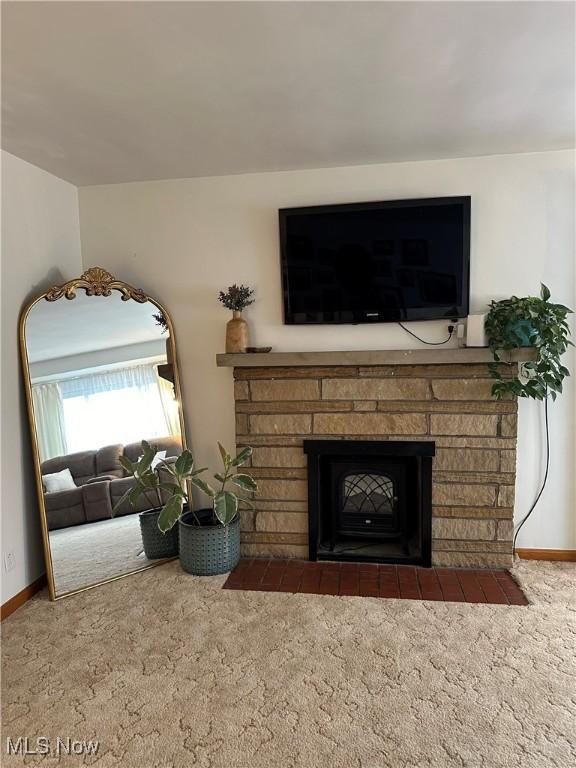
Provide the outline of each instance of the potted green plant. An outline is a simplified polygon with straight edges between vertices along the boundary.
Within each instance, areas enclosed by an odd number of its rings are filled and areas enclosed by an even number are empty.
[[[539,297],[515,297],[500,301],[492,301],[485,323],[489,346],[496,362],[490,365],[490,373],[496,380],[491,392],[498,399],[510,395],[545,400],[549,394],[554,401],[562,391],[562,381],[570,372],[561,362],[561,357],[572,343],[569,339],[570,330],[566,319],[571,310],[563,305],[550,302],[550,290],[542,283]],[[512,365],[505,352],[527,346],[533,347],[537,353],[537,360],[521,363],[517,376],[509,377],[502,375],[501,364]]]
[[[236,472],[237,469],[248,461],[252,454],[252,447],[245,447],[234,458],[218,443],[224,470],[213,475],[220,487],[214,488],[199,478],[193,478],[192,483],[212,499],[212,506],[210,510],[200,510],[201,516],[192,511],[186,512],[179,517],[180,563],[183,569],[189,573],[196,575],[215,575],[233,570],[240,558],[240,529],[239,506],[241,501],[253,507],[251,499],[244,494],[258,491],[257,483],[249,474]],[[173,514],[169,517],[160,517],[158,523],[160,527],[173,524]],[[236,486],[237,490],[231,490],[230,485]]]
[[[158,473],[144,463],[139,471],[136,465],[134,499],[152,487],[162,494],[163,503],[155,520],[160,537],[174,531],[178,532],[180,559],[183,570],[196,575],[215,575],[227,572],[235,567],[240,557],[240,530],[239,505],[241,500],[251,506],[252,500],[238,491],[230,490],[230,484],[247,493],[257,492],[257,484],[251,475],[235,471],[252,456],[252,448],[246,447],[234,458],[218,443],[223,465],[223,472],[215,473],[214,478],[220,485],[215,489],[199,477],[207,468],[195,470],[193,456],[189,450],[185,450],[174,461],[162,461]],[[198,488],[213,500],[211,508],[194,510],[191,493],[191,486]],[[148,444],[143,442],[144,451]]]
[[[254,303],[253,295],[255,291],[244,285],[239,285],[234,284],[225,291],[219,291],[219,301],[228,309],[232,310],[233,315],[232,319],[228,321],[226,328],[226,344],[225,348],[227,353],[243,353],[249,345],[249,337],[248,326],[242,315],[242,311],[248,306]]]
[[[155,451],[147,441],[142,441],[142,455],[137,462],[133,462],[125,456],[120,456],[119,460],[127,474],[134,478],[134,483],[122,496],[114,506],[111,514],[115,516],[127,502],[134,506],[142,495],[148,500],[150,508],[141,512],[139,517],[144,553],[148,559],[156,559],[176,557],[179,550],[177,529],[163,532],[158,528],[158,519],[163,508],[160,479],[153,465]]]

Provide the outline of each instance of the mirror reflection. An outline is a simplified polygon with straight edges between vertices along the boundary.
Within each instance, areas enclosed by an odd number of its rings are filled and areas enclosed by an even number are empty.
[[[172,342],[164,312],[152,301],[123,300],[121,294],[113,290],[110,296],[88,295],[80,289],[74,299],[38,300],[28,314],[24,331],[41,476],[47,541],[52,562],[54,593],[57,597],[158,563],[158,555],[165,556],[171,552],[144,552],[139,513],[154,508],[154,499],[142,496],[134,507],[127,499],[115,512],[114,508],[134,482],[121,466],[122,455],[136,462],[142,453],[141,440],[147,440],[156,450],[155,464],[182,451],[179,408],[175,390],[175,371]]]

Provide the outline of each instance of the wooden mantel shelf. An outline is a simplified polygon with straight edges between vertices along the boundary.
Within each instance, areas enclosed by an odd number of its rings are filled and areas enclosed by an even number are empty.
[[[480,364],[493,362],[493,356],[488,348],[447,348],[437,349],[385,350],[361,351],[282,352],[260,353],[218,354],[216,358],[218,367],[291,367],[314,366],[350,366],[405,365]],[[524,362],[536,360],[535,350],[531,348],[511,351],[509,358],[510,362]]]

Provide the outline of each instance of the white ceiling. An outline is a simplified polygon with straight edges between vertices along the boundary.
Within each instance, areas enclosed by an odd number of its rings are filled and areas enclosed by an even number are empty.
[[[141,343],[162,338],[161,330],[156,324],[151,314],[160,312],[156,306],[148,302],[141,304],[134,301],[122,301],[120,294],[114,291],[110,297],[87,296],[83,290],[79,290],[74,300],[61,299],[55,302],[39,301],[31,310],[26,322],[25,332],[28,356],[31,363]]]
[[[573,2],[231,2],[2,2],[3,148],[77,185],[373,163],[574,147],[574,3]]]

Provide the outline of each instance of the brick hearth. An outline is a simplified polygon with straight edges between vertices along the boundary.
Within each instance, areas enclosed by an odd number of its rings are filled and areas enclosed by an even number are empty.
[[[297,560],[275,559],[242,559],[227,579],[222,588],[228,589],[389,598],[527,606],[528,600],[508,571],[488,569],[478,570],[455,568],[424,568],[404,566],[322,562],[305,562]]]
[[[251,473],[257,478],[260,487],[255,510],[242,510],[242,553],[247,557],[308,558],[307,476],[306,459],[302,449],[303,439],[414,439],[420,437],[435,440],[437,452],[433,464],[433,523],[432,561],[435,566],[504,567],[511,566],[516,455],[517,404],[515,400],[497,401],[492,398],[487,364],[479,364],[334,366],[234,367],[237,446],[254,446]]]

